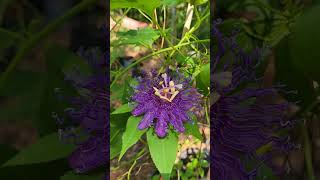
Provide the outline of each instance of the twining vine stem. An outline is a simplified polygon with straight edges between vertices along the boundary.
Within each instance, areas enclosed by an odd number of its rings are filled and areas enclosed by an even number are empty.
[[[205,39],[203,40],[193,41],[185,43],[183,43],[170,47],[162,49],[158,51],[154,52],[139,59],[134,62],[127,67],[118,74],[115,77],[110,86],[110,88],[112,88],[118,79],[125,73],[135,66],[143,61],[148,59],[148,58],[165,52],[173,50],[176,48],[178,48],[189,45],[195,43],[203,43],[210,42],[210,40],[209,39]]]

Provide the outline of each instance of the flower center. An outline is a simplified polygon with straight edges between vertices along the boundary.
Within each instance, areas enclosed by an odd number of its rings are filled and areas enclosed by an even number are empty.
[[[182,84],[179,84],[175,85],[175,83],[171,80],[170,82],[166,73],[165,73],[160,76],[164,79],[164,81],[160,81],[159,85],[163,86],[162,87],[161,89],[158,89],[155,87],[152,88],[156,91],[155,92],[154,94],[162,99],[163,99],[169,102],[172,102],[174,98],[178,95],[179,91],[176,89],[182,89]]]

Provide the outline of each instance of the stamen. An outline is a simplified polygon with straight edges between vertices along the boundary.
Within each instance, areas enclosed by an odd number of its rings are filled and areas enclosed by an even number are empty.
[[[179,92],[176,88],[178,89],[182,89],[182,84],[179,84],[175,85],[174,81],[170,80],[168,84],[168,77],[166,73],[165,73],[160,76],[164,79],[164,81],[160,81],[159,84],[160,85],[162,86],[162,90],[161,88],[160,90],[155,87],[153,87],[155,91],[155,93],[154,94],[162,99],[166,100],[167,101],[172,102],[173,99],[177,96]]]
[[[166,88],[168,85],[167,78],[167,74],[165,73],[163,74],[162,75],[163,80],[164,79],[165,84]]]
[[[174,86],[177,87],[175,88],[182,89],[183,85],[182,84],[178,84]]]
[[[169,84],[169,86],[172,88],[170,89],[172,93],[175,92],[175,87],[174,89],[175,86],[173,81],[170,81]]]
[[[175,91],[170,98],[169,102],[173,102],[172,101],[176,96],[179,92],[180,91]]]

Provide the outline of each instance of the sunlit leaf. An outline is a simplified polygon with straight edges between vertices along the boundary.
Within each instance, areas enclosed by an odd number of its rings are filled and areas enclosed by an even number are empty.
[[[112,114],[120,114],[124,113],[131,112],[133,108],[130,104],[126,103],[128,104],[125,104],[121,106],[111,113]]]
[[[147,139],[150,153],[153,161],[155,165],[161,174],[164,178],[165,179],[170,179],[170,175],[176,158],[178,143],[178,138],[175,132],[171,131],[169,131],[167,136],[161,139],[155,134],[153,129],[150,129],[147,133]]]
[[[151,0],[153,1],[147,0],[111,0],[110,5],[110,9],[127,8],[133,8],[140,9],[146,13],[151,17],[152,17],[153,12],[155,8],[159,7],[161,5],[161,1],[159,0]]]
[[[113,42],[113,46],[128,45],[128,44],[135,45],[140,45],[148,47],[151,47],[154,41],[158,39],[160,35],[159,34],[159,33],[151,28],[147,27],[148,28],[143,28],[136,30],[122,31],[117,33],[117,37],[118,39]]]
[[[191,135],[196,138],[200,140],[202,140],[203,139],[201,134],[199,130],[198,124],[194,121],[193,122],[189,122],[184,124],[186,130],[185,134]]]
[[[137,128],[139,123],[141,120],[142,116],[138,117],[131,116],[128,120],[127,123],[126,129],[122,137],[122,146],[120,154],[119,159],[120,160],[127,150],[139,140],[141,136],[145,133],[147,129],[143,130],[140,130]]]

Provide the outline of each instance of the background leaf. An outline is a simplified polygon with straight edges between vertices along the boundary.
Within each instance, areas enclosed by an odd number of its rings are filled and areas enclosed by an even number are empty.
[[[290,40],[291,55],[293,59],[293,63],[295,67],[303,73],[305,73],[311,78],[315,80],[320,81],[320,75],[319,71],[320,67],[320,63],[319,59],[320,59],[319,47],[320,37],[319,33],[320,29],[320,4],[311,8],[307,9],[303,15],[298,18],[294,27],[292,36]]]
[[[140,131],[137,127],[143,116],[136,117],[132,116],[128,119],[125,132],[123,133],[122,140],[122,146],[120,154],[119,159],[120,160],[126,151],[139,140],[141,136],[145,133],[147,129],[141,130]]]
[[[47,162],[63,158],[67,156],[74,150],[75,146],[76,145],[70,144],[66,144],[62,143],[59,137],[58,133],[53,133],[51,134],[46,136],[40,139],[34,144],[27,148],[22,150],[15,156],[4,164],[3,166],[7,166],[22,165],[38,163]]]
[[[210,63],[208,63],[201,67],[200,72],[196,78],[197,86],[197,87],[203,91],[205,92],[202,94],[207,94],[209,92],[210,82]]]
[[[286,85],[286,89],[291,90],[296,90],[298,94],[287,93],[284,94],[287,100],[291,102],[297,102],[298,100],[298,105],[305,107],[309,105],[316,98],[314,93],[313,84],[309,78],[303,73],[301,72],[293,65],[292,58],[290,51],[291,51],[290,46],[289,48],[288,38],[285,38],[276,46],[275,53],[276,80],[281,83]]]
[[[56,180],[60,178],[65,172],[71,170],[66,159],[58,159],[58,160],[42,163],[23,165],[10,166],[2,167],[0,169],[0,179],[3,180],[19,180],[23,179],[28,180]]]
[[[76,94],[76,90],[74,88],[70,83],[65,81],[65,75],[63,71],[67,71],[71,65],[78,65],[82,67],[84,60],[67,49],[57,45],[52,44],[48,49],[46,55],[46,61],[47,73],[45,77],[45,82],[43,91],[41,94],[42,97],[40,105],[38,117],[34,123],[41,137],[42,136],[56,131],[56,123],[55,119],[51,117],[52,112],[61,112],[62,115],[66,102],[61,102],[55,93],[55,89],[58,88],[62,90],[64,96],[71,96]]]
[[[199,130],[198,124],[196,122],[188,123],[190,122],[184,124],[186,130],[185,134],[191,135],[196,138],[200,140],[204,139],[203,138]]]
[[[17,150],[7,145],[1,144],[0,145],[0,165],[5,162],[7,161],[18,152]]]
[[[159,0],[151,0],[153,1],[145,0],[111,0],[110,3],[110,8],[111,10],[121,8],[133,8],[140,9],[146,13],[152,18],[153,10],[161,5],[161,1]]]
[[[91,175],[76,174],[72,171],[70,171],[68,172],[59,179],[62,180],[97,180],[102,179],[103,175],[104,176],[103,174]]]
[[[158,39],[160,35],[159,34],[158,32],[151,28],[147,27],[148,28],[141,28],[137,30],[133,30],[117,32],[117,37],[118,39],[112,42],[112,46],[129,45],[129,44],[134,45],[140,45],[148,47],[151,47],[154,41]]]
[[[133,108],[130,104],[126,103],[128,104],[125,104],[121,106],[111,113],[112,114],[119,114],[131,112],[133,109]]]

